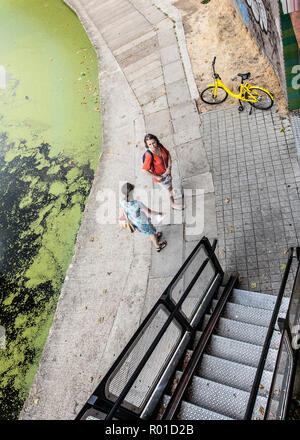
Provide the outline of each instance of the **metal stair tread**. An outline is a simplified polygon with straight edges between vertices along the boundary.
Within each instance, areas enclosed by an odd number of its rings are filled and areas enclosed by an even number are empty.
[[[234,320],[265,327],[269,326],[273,311],[272,310],[259,308],[236,303],[228,301],[226,304],[222,314],[223,317]],[[218,302],[217,300],[213,300],[211,310],[210,308],[210,313],[212,313]],[[278,316],[283,318],[287,315],[283,312],[280,312]],[[277,321],[276,326],[277,328]]]
[[[244,290],[238,289],[234,289],[230,296],[230,301],[235,303],[244,305],[251,306],[268,310],[273,310],[277,299],[277,295],[271,295],[263,293]],[[288,307],[289,301],[289,297],[282,297],[281,312],[286,312]],[[217,295],[218,298],[225,288],[221,286]]]
[[[215,334],[213,334],[205,352],[214,356],[233,361],[242,364],[257,367],[261,355],[262,347],[258,345],[232,339]],[[271,349],[265,366],[265,369],[269,371],[273,371],[274,365],[278,352],[276,349]],[[194,348],[201,335],[201,331],[197,331],[194,343]]]
[[[209,410],[212,410],[218,413],[234,419],[243,419],[247,406],[250,394],[250,393],[236,388],[225,385],[209,380],[194,375],[186,391],[184,399],[185,400],[193,404]],[[262,419],[263,415],[259,409],[261,408],[266,409],[267,399],[262,396],[258,396],[253,413],[253,417]],[[176,371],[176,377],[180,378],[182,372]]]
[[[252,387],[257,369],[252,366],[246,365],[229,360],[210,355],[205,353],[196,371],[197,376],[225,385],[245,391],[250,392]],[[266,397],[268,394],[272,379],[273,373],[269,371],[264,370],[261,381],[261,386],[258,394]]]
[[[253,343],[257,345],[263,345],[263,344],[267,330],[265,327],[252,324],[245,323],[238,321],[234,321],[227,318],[221,316],[218,321],[213,332],[221,335],[231,339],[241,340],[241,341],[249,343]],[[206,314],[202,323],[201,330],[205,328],[210,318],[210,315]]]
[[[182,420],[232,420],[232,418],[224,416],[224,415],[216,413],[215,411],[211,411],[183,400],[182,400],[177,418],[177,419]],[[170,396],[164,395],[163,399],[163,403],[165,408],[170,399]]]
[[[223,317],[220,317],[218,321],[214,330],[214,333],[232,339],[238,340],[252,344],[259,345],[263,346],[266,337],[267,329],[266,327],[246,323],[238,321],[234,321]],[[210,315],[205,315],[204,318],[201,329],[205,328],[210,317]],[[278,334],[277,339],[275,336],[274,342],[279,344],[280,339],[280,335]]]

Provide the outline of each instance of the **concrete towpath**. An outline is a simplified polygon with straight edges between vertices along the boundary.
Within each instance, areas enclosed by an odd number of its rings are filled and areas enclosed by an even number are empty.
[[[200,121],[194,100],[198,97],[186,49],[183,29],[179,12],[168,1],[136,0],[67,0],[67,4],[77,13],[98,55],[103,131],[103,151],[78,235],[73,260],[68,270],[48,339],[28,398],[20,415],[20,419],[73,419],[182,264],[203,234],[215,239],[217,234],[214,187],[208,162],[201,137]],[[149,192],[153,186],[151,179],[142,173],[143,138],[146,132],[154,133],[171,152],[173,163],[172,172],[177,196],[184,189],[199,189],[198,193],[185,195],[185,215],[174,211],[168,225],[161,226],[169,245],[160,253],[155,252],[148,238],[136,233],[131,236],[120,229],[118,223],[104,224],[99,219],[107,188],[114,195],[119,195],[120,182],[128,181]],[[186,219],[193,207],[201,218],[204,212],[204,229],[193,228]],[[119,200],[116,196],[115,204],[117,221]],[[168,200],[163,193],[163,207],[168,206]],[[150,205],[155,208],[154,199]]]

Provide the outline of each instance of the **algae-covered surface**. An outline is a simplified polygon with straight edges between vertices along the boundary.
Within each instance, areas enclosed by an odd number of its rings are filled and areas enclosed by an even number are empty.
[[[6,88],[0,90],[0,325],[6,329],[5,348],[0,345],[0,419],[16,419],[28,394],[49,330],[66,271],[74,253],[76,237],[93,178],[99,159],[101,147],[101,129],[97,57],[76,15],[60,0],[0,0],[0,73],[5,71]]]

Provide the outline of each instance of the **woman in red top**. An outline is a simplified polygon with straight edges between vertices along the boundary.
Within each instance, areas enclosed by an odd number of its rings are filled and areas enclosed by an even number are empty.
[[[174,209],[182,210],[184,208],[182,206],[175,204],[172,192],[171,162],[171,156],[168,150],[161,144],[156,136],[151,134],[147,134],[144,139],[146,149],[151,151],[153,158],[149,152],[146,152],[143,167],[142,169],[147,173],[152,176],[154,181],[155,181],[162,187],[168,190],[170,199],[171,205]]]

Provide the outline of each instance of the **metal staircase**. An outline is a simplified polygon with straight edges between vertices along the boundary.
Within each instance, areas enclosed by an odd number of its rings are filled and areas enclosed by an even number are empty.
[[[226,285],[222,287],[223,273],[214,252],[216,241],[212,246],[205,236],[196,247],[140,327],[78,415],[76,419],[118,419],[122,420],[139,419],[173,420],[285,419],[293,381],[297,351],[293,344],[293,330],[300,321],[300,295],[299,250],[290,249],[288,260],[278,296],[236,289],[238,274],[231,275]],[[293,261],[298,261],[294,285],[292,292],[286,292],[286,285]]]
[[[246,410],[269,324],[277,297],[269,295],[234,289],[225,307],[199,365],[196,370],[177,415],[178,419],[195,419],[218,420],[243,419]],[[271,385],[279,347],[281,335],[278,328],[272,338],[270,354],[267,363],[263,372],[253,416],[254,419],[262,419],[264,414]],[[280,316],[285,318],[288,308],[289,298],[283,298],[280,310]],[[205,314],[201,330],[206,326],[212,313]],[[200,339],[201,331],[196,331],[194,347]],[[176,383],[183,373],[178,369],[174,382]],[[170,397],[166,393],[163,402],[166,407]],[[210,312],[216,307],[217,300],[213,300]],[[188,350],[186,358],[191,358],[193,351]],[[276,407],[272,409],[276,414]]]

